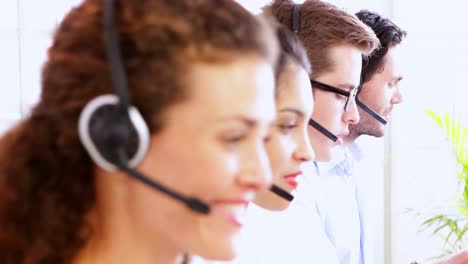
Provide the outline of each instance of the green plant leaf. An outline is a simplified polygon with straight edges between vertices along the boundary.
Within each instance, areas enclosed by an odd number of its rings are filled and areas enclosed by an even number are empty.
[[[439,126],[439,127],[444,128],[443,120],[442,120],[441,116],[436,113],[432,110],[426,110],[426,113],[436,121]]]
[[[445,134],[448,139],[450,139],[451,132],[450,127],[450,117],[448,113],[446,112],[444,113],[444,117],[445,133],[447,134]]]
[[[465,223],[465,224],[462,230],[460,231],[456,240],[457,243],[462,242],[463,239],[465,234],[468,230],[468,223]]]
[[[458,120],[454,120],[455,124],[453,137],[455,148],[455,152],[457,157],[460,157],[463,150],[462,146],[460,143],[461,139],[460,135],[462,134],[462,129],[461,122]]]
[[[462,154],[460,155],[460,159],[463,161],[462,164],[465,164],[463,165],[468,166],[468,145],[466,139],[467,141],[468,132],[468,128],[464,128],[461,136],[460,143],[461,148],[460,150]]]
[[[435,229],[432,232],[433,235],[437,234],[439,231],[446,227],[450,227],[448,222],[446,221],[444,222],[443,223],[443,224],[439,226]]]

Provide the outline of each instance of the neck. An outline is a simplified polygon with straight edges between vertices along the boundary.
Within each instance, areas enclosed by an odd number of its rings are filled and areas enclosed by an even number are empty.
[[[139,216],[133,210],[135,202],[130,199],[125,189],[120,186],[108,186],[113,184],[107,182],[107,188],[103,189],[99,189],[99,176],[96,176],[97,188],[96,206],[92,210],[88,216],[93,232],[90,239],[78,255],[74,264],[126,263],[151,264],[179,264],[183,263],[183,253],[181,249],[167,237],[163,234],[158,232],[153,229],[147,231]],[[118,176],[116,175],[103,175],[108,179]]]
[[[78,256],[74,264],[85,264],[124,263],[159,264],[181,264],[183,261],[183,255],[174,248],[167,245],[167,241],[158,241],[162,243],[154,243],[151,248],[139,248],[137,241],[132,240],[127,237],[117,236],[113,235],[106,238],[102,237],[93,237]]]
[[[267,189],[257,192],[257,193],[253,202],[255,204],[258,206],[271,211],[277,211],[284,210],[290,204],[287,201],[275,194],[270,191],[271,190],[265,190]]]

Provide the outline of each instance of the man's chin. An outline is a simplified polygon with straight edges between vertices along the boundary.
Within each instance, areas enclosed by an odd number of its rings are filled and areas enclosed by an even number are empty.
[[[373,137],[379,138],[383,137],[385,133],[385,127],[383,125],[379,125],[381,126],[375,128],[371,130],[370,131],[370,132],[366,134]]]
[[[384,136],[385,132],[385,126],[380,124],[379,124],[375,126],[366,126],[362,124],[358,124],[354,126],[355,127],[350,126],[350,136],[352,135],[353,136],[353,140],[359,137],[360,136],[365,135],[373,137],[380,138]]]
[[[378,138],[382,138],[384,135],[383,131],[382,133],[376,133],[370,136],[372,136]]]

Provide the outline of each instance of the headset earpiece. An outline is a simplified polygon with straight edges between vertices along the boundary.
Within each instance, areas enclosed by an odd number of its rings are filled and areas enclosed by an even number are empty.
[[[116,171],[119,162],[125,162],[132,168],[139,164],[143,159],[149,147],[149,130],[141,115],[135,107],[130,107],[126,113],[119,104],[118,96],[109,94],[100,96],[95,98],[87,104],[80,115],[79,124],[79,136],[84,146],[96,164],[109,171]],[[117,155],[123,151],[128,159],[124,161]]]
[[[133,168],[142,161],[149,147],[149,131],[147,126],[140,113],[130,103],[124,64],[120,53],[119,36],[115,27],[114,14],[115,5],[114,0],[105,0],[103,3],[103,28],[105,48],[106,50],[112,84],[115,94],[103,95],[97,97],[90,101],[84,108],[80,116],[79,125],[79,136],[84,146],[96,164],[109,171],[114,171],[123,167],[129,168]]]

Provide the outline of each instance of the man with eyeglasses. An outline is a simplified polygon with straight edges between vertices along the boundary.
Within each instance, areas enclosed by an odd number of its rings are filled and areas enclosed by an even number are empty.
[[[315,0],[308,0],[301,4],[296,4],[289,0],[275,0],[268,8],[272,15],[298,35],[306,49],[313,69],[310,78],[314,99],[314,111],[310,119],[308,132],[309,138],[316,155],[316,160],[324,162],[330,161],[334,155],[333,151],[343,149],[344,138],[349,134],[349,126],[359,122],[359,115],[355,98],[359,88],[362,63],[362,58],[368,56],[379,45],[379,41],[372,30],[360,21],[357,17],[326,2]],[[325,263],[329,264],[340,263],[358,263],[360,257],[359,236],[359,218],[358,211],[354,201],[354,214],[346,218],[349,229],[357,239],[357,247],[341,255],[328,232],[326,209],[318,198],[320,188],[325,187],[319,185],[321,176],[315,177],[316,164],[311,163],[303,169],[303,180],[299,186],[294,200],[285,214],[289,214],[291,218],[290,237],[277,237],[282,241],[290,241],[290,248],[285,247],[281,250],[288,253],[291,259],[287,260],[276,258],[269,263]],[[337,200],[352,204],[347,193],[343,196],[340,192],[330,188],[325,188],[332,191],[328,193],[330,200]],[[277,256],[278,251],[270,250]]]
[[[368,232],[376,225],[372,225],[363,217],[369,212],[364,212],[363,207],[364,201],[359,191],[354,173],[354,166],[363,156],[361,151],[353,140],[364,134],[379,137],[383,136],[384,126],[387,122],[393,106],[402,102],[402,95],[399,89],[399,82],[403,79],[398,69],[394,54],[395,49],[406,35],[406,33],[389,20],[367,11],[361,11],[357,15],[360,20],[373,29],[379,39],[381,46],[368,57],[363,59],[361,77],[362,84],[355,99],[359,112],[360,122],[349,125],[349,133],[343,137],[343,145],[345,151],[336,153],[332,161],[325,163],[316,163],[318,178],[316,192],[317,205],[327,237],[333,245],[341,264],[370,264],[382,262],[384,258],[376,256],[373,238]]]
[[[354,99],[359,87],[362,62],[362,57],[368,56],[379,44],[378,40],[373,31],[361,22],[357,17],[326,2],[315,0],[308,0],[301,4],[295,4],[290,0],[276,0],[266,8],[281,23],[295,32],[305,47],[313,69],[310,77],[314,99],[314,110],[308,131],[309,137],[318,161],[329,161],[332,157],[332,150],[343,144],[343,138],[349,134],[348,126],[359,122],[359,116],[356,103]]]

